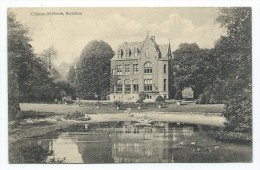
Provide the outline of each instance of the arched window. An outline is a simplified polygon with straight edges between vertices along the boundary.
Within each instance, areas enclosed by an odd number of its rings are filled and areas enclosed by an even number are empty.
[[[152,64],[150,62],[146,62],[148,63],[145,63],[144,68],[144,73],[147,74],[151,74],[152,72]]]
[[[139,87],[138,86],[138,79],[134,79],[133,82],[133,90],[134,92],[138,92]]]
[[[117,92],[122,92],[122,81],[120,80],[118,80],[116,84],[116,88]]]
[[[124,85],[126,94],[127,92],[131,92],[131,84],[130,80],[126,79],[128,80],[125,80],[125,84]]]

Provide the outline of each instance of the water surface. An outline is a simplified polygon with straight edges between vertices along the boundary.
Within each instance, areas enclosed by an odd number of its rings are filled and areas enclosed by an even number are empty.
[[[208,136],[207,131],[212,130],[218,130],[219,128],[212,126],[184,124],[180,123],[160,122],[154,122],[152,123],[143,121],[142,123],[134,122],[116,122],[78,125],[63,129],[47,135],[29,138],[10,144],[10,154],[9,159],[10,163],[193,163],[191,162],[204,163],[231,162],[252,162],[252,150],[251,146],[239,144],[222,143],[215,140]]]

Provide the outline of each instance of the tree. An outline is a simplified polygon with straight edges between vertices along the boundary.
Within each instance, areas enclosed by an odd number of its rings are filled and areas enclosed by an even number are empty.
[[[10,11],[8,13],[8,85],[9,87],[8,92],[9,114],[9,118],[12,119],[20,112],[19,103],[24,102],[38,101],[49,100],[55,97],[55,84],[51,81],[53,80],[50,75],[46,68],[42,63],[40,59],[36,56],[30,43],[31,40],[28,34],[28,28],[24,27],[20,22],[15,19],[15,14]]]
[[[76,79],[76,71],[73,66],[71,66],[68,72],[67,79],[67,80],[71,85],[75,85]]]
[[[42,60],[46,66],[49,71],[52,70],[53,67],[52,62],[53,64],[53,59],[56,58],[57,54],[57,50],[52,46],[47,49],[42,51],[39,55],[39,56]]]
[[[9,11],[8,14],[8,84],[9,86],[8,91],[9,115],[9,119],[13,119],[20,109],[19,104],[21,100],[21,96],[23,95],[22,91],[26,91],[26,84],[22,84],[23,81],[27,82],[29,78],[29,66],[30,62],[33,57],[32,49],[29,43],[31,39],[28,35],[28,29],[23,26],[20,22],[16,21],[15,14]]]
[[[77,66],[76,73],[76,86],[78,94],[80,98],[90,99],[94,99],[96,95],[100,98],[104,98],[109,94],[110,78],[110,59],[113,57],[114,53],[112,49],[109,44],[103,41],[90,41],[92,42],[88,43],[82,51],[80,58],[80,60]]]
[[[252,36],[251,31],[252,23],[251,17],[252,13],[251,8],[219,8],[219,15],[215,20],[221,24],[221,26],[227,28],[227,35],[220,38],[212,50],[210,54],[212,56],[212,63],[216,69],[215,70],[216,75],[215,80],[207,92],[211,92],[211,94],[220,96],[225,104],[225,110],[223,114],[227,120],[226,126],[229,130],[242,131],[251,131],[252,125]]]
[[[174,62],[173,69],[174,79],[173,79],[175,86],[175,91],[181,90],[181,91],[186,87],[191,87],[194,91],[194,97],[196,98],[202,93],[204,89],[211,81],[211,73],[213,69],[213,68],[210,63],[209,53],[209,49],[200,49],[198,45],[195,43],[191,44],[185,43],[181,44],[180,44],[179,48],[175,51],[173,52],[174,56]]]

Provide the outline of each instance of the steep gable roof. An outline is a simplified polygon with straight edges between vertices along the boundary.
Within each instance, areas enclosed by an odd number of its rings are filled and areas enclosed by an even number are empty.
[[[160,53],[161,51],[161,56],[162,58],[167,57],[168,54],[172,52],[168,50],[170,50],[169,47],[170,49],[169,44],[165,44],[163,45],[159,45]]]
[[[125,42],[121,44],[120,44],[113,58],[112,59],[112,60],[116,60],[120,59],[118,57],[118,51],[121,50],[122,50],[122,59],[126,59],[126,56],[127,50],[131,50],[127,52],[131,53],[130,54],[130,58],[129,56],[130,60],[131,58],[135,58],[134,55],[135,50],[139,49],[138,50],[138,52],[142,50],[141,49],[143,45],[143,41],[139,42],[133,42],[127,43],[129,42]]]

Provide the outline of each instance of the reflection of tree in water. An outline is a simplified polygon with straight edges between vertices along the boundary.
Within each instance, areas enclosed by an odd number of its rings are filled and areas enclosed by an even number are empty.
[[[98,134],[93,135],[89,135],[83,136],[85,135],[78,136],[78,141],[80,141],[76,143],[78,147],[79,151],[82,156],[84,163],[111,163],[115,161],[112,158],[112,144],[109,138],[109,135],[104,133],[100,133]]]
[[[12,163],[42,163],[46,162],[47,157],[51,155],[52,153],[53,152],[48,149],[43,147],[43,146],[35,144],[31,145],[20,145],[16,143],[13,143],[9,144],[9,162]]]

